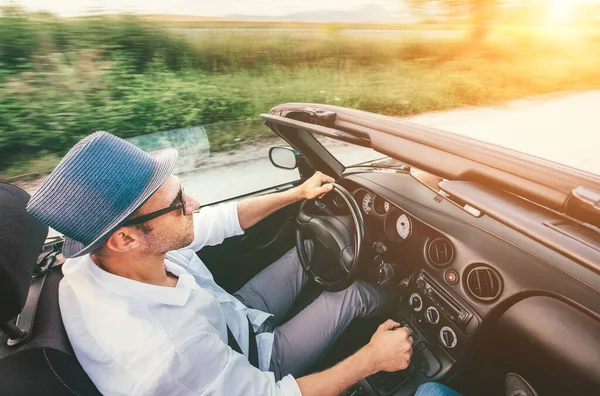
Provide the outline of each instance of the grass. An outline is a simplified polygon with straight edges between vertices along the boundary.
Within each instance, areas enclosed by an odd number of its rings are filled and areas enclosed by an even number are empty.
[[[529,43],[514,47],[509,42],[475,50],[461,48],[462,43],[446,42],[446,48],[439,48],[444,43],[414,44],[388,42],[367,51],[387,55],[379,57],[379,62],[370,60],[370,64],[362,65],[357,56],[352,60],[342,57],[328,60],[335,63],[312,67],[307,64],[300,67],[274,67],[265,73],[255,73],[250,70],[211,76],[211,81],[224,90],[249,100],[257,113],[284,102],[295,101],[326,103],[397,116],[404,116],[429,111],[445,110],[463,106],[480,106],[522,97],[559,91],[582,90],[600,88],[600,68],[593,66],[600,64],[600,53],[584,44],[578,46],[568,45]],[[390,55],[394,48],[403,55]],[[398,48],[407,48],[404,53]],[[364,54],[365,59],[371,59],[368,55]]]
[[[0,30],[0,180],[19,174],[38,173],[50,167],[80,138],[95,130],[103,129],[124,137],[182,127],[255,118],[275,105],[289,101],[325,103],[396,116],[404,116],[465,106],[480,106],[528,96],[560,91],[600,89],[600,35],[597,30],[499,29],[487,42],[475,46],[459,36],[426,40],[417,34],[395,36],[379,39],[340,32],[318,33],[281,33],[217,31],[180,35],[157,29],[155,25],[129,18],[122,20],[111,18],[70,21],[47,20],[37,21],[19,17]],[[255,127],[243,128],[233,125],[208,128],[212,151],[229,150],[263,136]]]

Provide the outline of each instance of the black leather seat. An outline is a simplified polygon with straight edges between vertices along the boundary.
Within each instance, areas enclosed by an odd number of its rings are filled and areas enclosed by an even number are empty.
[[[6,345],[9,338],[5,333],[0,333],[0,395],[22,396],[37,395],[99,395],[99,393],[78,362],[70,345],[61,319],[58,303],[58,287],[62,274],[59,266],[48,271],[40,296],[30,337],[27,342],[13,347]],[[25,208],[30,197],[26,192],[14,186],[0,183],[0,322],[6,330],[6,323],[13,324],[16,316],[21,313],[25,304],[36,262],[49,229],[37,221],[26,213]]]

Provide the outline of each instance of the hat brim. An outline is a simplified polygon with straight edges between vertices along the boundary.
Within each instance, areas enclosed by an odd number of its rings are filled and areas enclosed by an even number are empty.
[[[87,245],[65,236],[65,241],[63,247],[63,255],[67,258],[73,258],[82,256],[91,252],[97,248],[117,229],[122,226],[126,219],[148,200],[153,193],[161,186],[172,173],[178,156],[177,151],[173,149],[165,149],[152,154],[152,155],[158,163],[152,177],[140,194],[120,216],[96,239]]]

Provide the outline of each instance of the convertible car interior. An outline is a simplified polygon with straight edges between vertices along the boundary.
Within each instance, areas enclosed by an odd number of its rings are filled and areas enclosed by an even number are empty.
[[[290,145],[269,151],[274,166],[300,172],[300,182],[319,170],[337,179],[333,191],[318,199],[296,203],[278,211],[239,236],[197,252],[221,285],[232,293],[279,256],[294,246],[311,281],[288,315],[292,316],[324,290],[341,290],[359,278],[389,289],[396,296],[392,313],[384,317],[355,320],[313,370],[318,371],[337,363],[367,343],[376,327],[389,317],[410,328],[415,339],[411,364],[405,371],[376,373],[349,388],[344,395],[413,395],[419,385],[432,380],[444,383],[465,395],[505,395],[504,381],[507,373],[517,373],[541,395],[600,395],[600,176],[462,136],[415,125],[399,119],[326,105],[293,103],[281,105],[262,115],[266,125]],[[61,276],[61,237],[45,240],[47,229],[25,215],[26,193],[10,185],[0,185],[0,324],[0,395],[64,394],[89,395],[99,394],[74,357],[58,312],[57,289]],[[379,152],[383,158],[347,167],[322,144],[328,138]],[[288,183],[270,191],[292,188],[297,183]]]

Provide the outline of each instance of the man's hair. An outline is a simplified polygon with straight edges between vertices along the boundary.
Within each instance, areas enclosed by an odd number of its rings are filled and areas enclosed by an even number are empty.
[[[142,224],[137,224],[132,226],[140,230],[145,235],[147,235],[154,230],[153,229],[152,227],[146,223],[140,223]],[[91,253],[97,256],[103,256],[106,252],[106,242],[104,242],[98,247]],[[139,214],[139,210],[135,211],[130,217],[131,218],[137,217]]]

